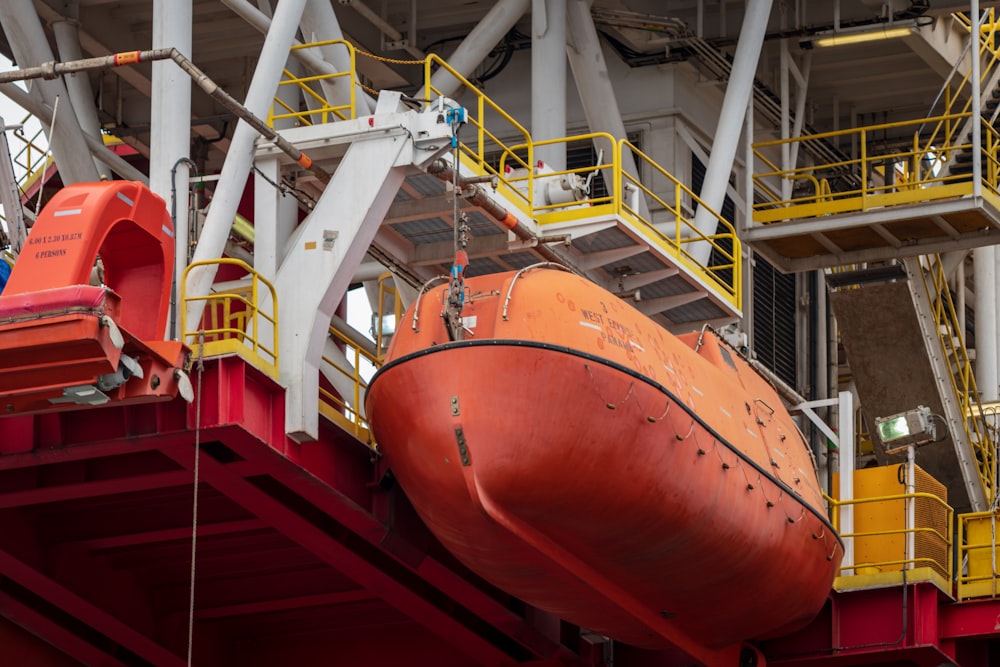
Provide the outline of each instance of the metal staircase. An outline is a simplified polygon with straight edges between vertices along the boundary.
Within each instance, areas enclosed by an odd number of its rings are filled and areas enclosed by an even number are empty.
[[[830,295],[850,365],[859,370],[853,377],[870,426],[874,419],[925,406],[943,422],[947,432],[941,440],[917,450],[917,463],[948,487],[948,502],[960,510],[982,511],[989,507],[995,493],[995,445],[979,416],[982,412],[969,359],[939,256],[930,256],[920,259],[908,259],[897,266],[894,275],[883,270],[853,274],[857,282],[846,281]],[[875,454],[883,464],[890,461],[876,441]],[[878,275],[878,282],[865,282],[866,276]]]

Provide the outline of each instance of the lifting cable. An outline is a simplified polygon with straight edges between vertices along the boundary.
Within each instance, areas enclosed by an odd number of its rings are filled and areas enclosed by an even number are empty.
[[[469,227],[466,214],[460,210],[461,191],[459,170],[460,166],[460,146],[458,138],[460,128],[467,120],[467,110],[463,107],[456,107],[448,110],[444,119],[450,124],[452,131],[451,143],[453,151],[453,182],[454,261],[450,273],[450,280],[446,308],[442,314],[451,341],[463,340],[462,312],[464,308],[465,297],[464,274],[469,262],[467,251]]]
[[[198,501],[199,497],[201,409],[202,400],[202,382],[204,370],[204,355],[205,333],[203,329],[199,331],[198,356],[195,366],[198,374],[196,403],[195,408],[195,431],[193,477],[193,495],[190,578],[187,659],[187,667],[192,667],[195,601],[196,560],[198,517]]]

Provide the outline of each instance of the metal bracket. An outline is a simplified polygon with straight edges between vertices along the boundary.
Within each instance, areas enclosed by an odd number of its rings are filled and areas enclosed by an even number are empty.
[[[459,426],[455,428],[455,433],[460,455],[460,459],[463,466],[468,466],[472,464],[468,453],[467,445],[464,434],[463,428]]]

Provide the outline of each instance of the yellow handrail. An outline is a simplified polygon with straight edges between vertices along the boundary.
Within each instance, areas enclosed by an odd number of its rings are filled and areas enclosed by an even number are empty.
[[[862,498],[841,501],[824,495],[830,506],[832,525],[843,540],[890,538],[901,535],[924,535],[936,545],[939,554],[943,554],[943,559],[908,553],[909,557],[884,559],[879,561],[846,563],[841,566],[841,572],[863,568],[876,568],[881,571],[896,571],[913,567],[929,566],[950,582],[953,573],[952,552],[952,540],[954,516],[954,509],[937,495],[932,493],[917,492]],[[848,533],[841,532],[841,508],[845,506],[855,506],[879,503],[898,503],[903,512],[900,523],[904,528]],[[944,532],[930,526],[921,526],[915,525],[911,528],[905,528],[905,518],[908,503],[923,500],[945,511],[947,518],[947,526]]]
[[[432,94],[441,96],[442,91],[432,84],[432,74],[436,71],[445,71],[459,83],[461,90],[453,96],[460,97],[471,96],[473,104],[464,105],[468,113],[467,123],[475,130],[475,138],[472,142],[460,141],[461,158],[471,160],[477,172],[498,177],[501,186],[498,190],[526,213],[531,210],[534,175],[532,168],[535,164],[533,145],[529,132],[511,116],[437,55],[431,54],[424,60],[425,104],[431,105]],[[500,150],[504,164],[509,161],[517,169],[525,169],[527,173],[527,187],[525,193],[507,183],[504,173],[489,163],[487,151]],[[514,136],[513,143],[503,141],[500,136]],[[527,153],[524,158],[516,151],[518,147],[524,148]]]
[[[742,309],[742,255],[740,242],[731,223],[712,209],[691,190],[627,140],[621,139],[618,143],[621,154],[619,166],[624,162],[625,151],[630,152],[641,172],[643,166],[665,179],[674,196],[672,205],[633,175],[621,168],[619,174],[620,186],[616,185],[615,192],[621,203],[621,215],[634,221],[646,236],[716,288],[725,299],[738,309]],[[669,215],[673,230],[672,235],[662,231],[663,227],[643,217],[640,206],[630,204],[626,193],[630,190],[645,198],[648,210],[662,210]],[[722,227],[725,231],[718,233],[705,233],[696,227],[693,220],[683,210],[684,201],[690,202],[691,210],[705,209],[714,220],[714,228]],[[707,246],[711,250],[706,261],[700,260],[694,249]],[[717,263],[711,264],[714,255]]]
[[[344,40],[328,40],[292,46],[292,51],[331,46],[344,47],[348,53],[350,64],[348,71],[305,76],[296,76],[287,69],[283,71],[284,78],[279,82],[279,86],[292,86],[298,88],[305,99],[311,101],[316,108],[301,110],[294,109],[287,103],[276,96],[268,116],[267,122],[269,126],[274,126],[275,121],[286,119],[293,119],[299,124],[307,125],[320,124],[338,120],[347,120],[356,118],[356,93],[358,86],[355,46]],[[346,79],[349,96],[347,104],[333,105],[322,95],[315,90],[313,84],[320,82],[335,83]]]
[[[998,569],[997,516],[996,512],[967,513],[959,516],[958,533],[958,561],[964,564],[957,574],[957,599],[962,600],[980,597],[997,597],[1000,592],[1000,569]]]
[[[972,150],[971,140],[955,136],[945,137],[945,126],[961,126],[973,116],[969,111],[926,118],[909,120],[761,142],[753,144],[755,163],[764,166],[753,174],[753,181],[759,197],[753,206],[754,222],[764,224],[785,219],[815,217],[836,213],[859,212],[892,205],[909,204],[972,194],[971,176],[967,173],[946,174],[942,168],[945,157]],[[858,157],[839,158],[806,166],[783,169],[768,158],[783,146],[797,144],[802,148],[811,142],[858,144]],[[980,122],[983,139],[980,158],[984,164],[982,183],[989,191],[1000,194],[1000,170],[997,153],[1000,146],[1000,134],[984,119]],[[805,180],[813,184],[812,190],[784,196],[777,184],[793,180]],[[912,129],[909,145],[898,144],[881,147],[881,137],[887,133],[904,134]],[[838,178],[843,186],[832,190],[828,182]]]
[[[626,139],[618,140],[606,133],[589,133],[575,136],[533,142],[534,147],[577,144],[593,145],[599,154],[604,148],[604,155],[598,164],[535,174],[535,186],[601,172],[608,187],[608,194],[579,200],[569,197],[566,201],[549,203],[542,193],[528,190],[533,169],[505,178],[504,182],[530,198],[532,215],[541,226],[553,225],[584,217],[590,217],[606,213],[620,216],[635,225],[650,243],[684,264],[737,309],[742,307],[740,242],[731,223],[713,211],[691,190]],[[654,190],[624,168],[626,154],[640,171],[659,175],[673,195],[673,204],[668,203]],[[707,234],[699,230],[685,213],[682,202],[689,202],[691,211],[704,207],[726,231],[719,234]],[[709,259],[715,257],[719,263],[713,264],[700,260],[691,249],[702,242],[710,248]],[[643,210],[669,213],[669,220],[654,221],[641,214]],[[499,171],[506,174],[506,153],[500,158]],[[527,145],[516,145],[509,148],[513,153],[523,153]],[[671,234],[663,231],[668,222],[672,228]],[[638,204],[638,197],[645,199],[645,206]]]
[[[498,192],[522,211],[543,225],[600,214],[609,213],[628,219],[650,243],[676,259],[738,310],[742,308],[740,244],[732,224],[714,211],[715,228],[723,227],[723,233],[706,233],[699,230],[682,210],[681,202],[688,202],[692,211],[697,207],[710,210],[692,191],[625,139],[618,140],[604,132],[535,142],[522,125],[440,57],[432,54],[424,58],[424,105],[441,104],[441,115],[448,113],[441,89],[434,85],[432,75],[444,72],[460,87],[455,95],[471,102],[466,104],[466,124],[475,132],[472,140],[458,140],[457,145],[460,161],[476,173],[494,177]],[[573,180],[589,172],[603,172],[610,189],[609,194],[581,201],[571,196],[566,202],[540,200],[535,190],[540,178],[536,172],[535,147],[582,142],[605,144],[607,157],[599,164],[544,174],[546,185],[562,178]],[[637,176],[622,169],[626,150],[639,168],[667,180],[675,204],[669,204],[652,188],[642,183]],[[645,217],[644,210],[671,213],[672,232],[663,232],[662,222]],[[351,53],[352,85],[355,51],[345,42],[335,41],[306,45],[302,48],[326,44],[344,44]],[[290,110],[287,114],[272,114],[271,119],[303,116]],[[288,81],[295,84],[312,83],[320,76]],[[693,248],[709,248],[708,260],[699,259],[702,251],[693,252]],[[321,112],[330,110],[324,102]],[[637,197],[646,201],[640,206]]]
[[[181,287],[181,320],[182,340],[196,341],[203,332],[205,343],[200,352],[197,343],[192,344],[195,357],[200,353],[207,357],[237,354],[276,380],[279,375],[278,306],[276,290],[272,284],[242,260],[229,258],[193,262],[184,272]],[[187,296],[187,275],[195,267],[208,265],[235,265],[248,274],[245,284],[202,296]],[[196,301],[205,302],[205,308],[202,320],[196,328],[188,327],[186,311],[188,304]],[[269,337],[264,329],[270,329]],[[261,286],[267,290],[263,295]]]
[[[353,362],[347,369],[325,355],[322,359],[323,363],[348,379],[352,382],[353,392],[350,401],[320,386],[319,408],[321,413],[353,434],[357,439],[367,443],[374,448],[368,429],[368,423],[362,411],[363,394],[367,389],[368,385],[361,371],[362,358],[376,368],[380,367],[381,359],[353,341],[348,335],[331,326],[328,332],[343,349],[346,358]]]

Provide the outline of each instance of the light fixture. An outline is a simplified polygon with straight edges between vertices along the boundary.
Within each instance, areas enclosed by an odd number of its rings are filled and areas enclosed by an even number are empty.
[[[817,33],[799,43],[802,48],[825,47],[855,44],[909,36],[914,34],[915,24],[908,22],[904,24],[894,23],[883,23],[872,26],[867,26],[862,30],[852,29]]]
[[[929,408],[924,406],[923,406],[887,417],[875,419],[876,429],[887,454],[893,454],[911,446],[917,446],[934,442],[938,440],[937,428],[932,420],[937,417],[932,414]]]

